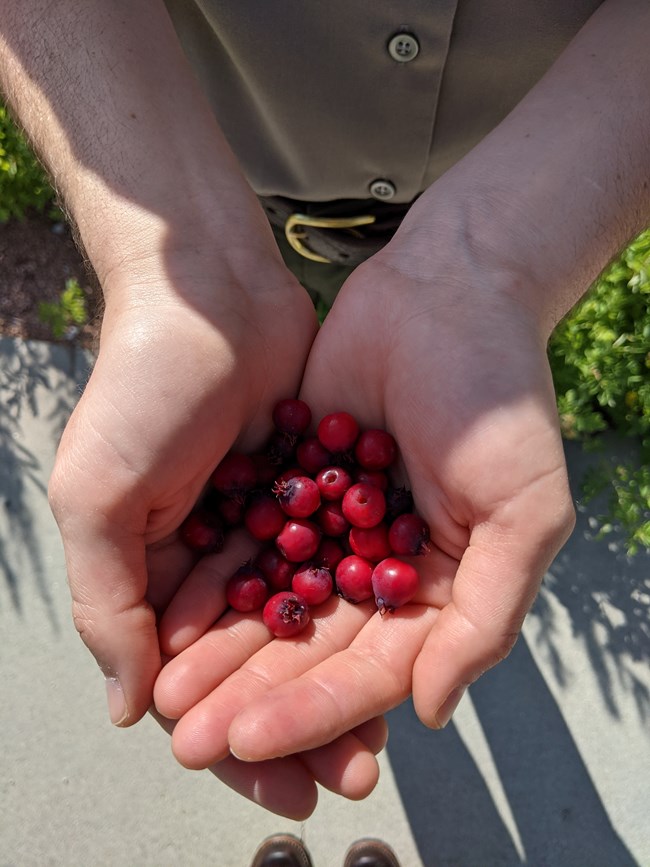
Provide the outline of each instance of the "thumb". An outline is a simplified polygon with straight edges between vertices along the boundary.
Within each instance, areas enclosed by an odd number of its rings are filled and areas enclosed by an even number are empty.
[[[517,503],[515,521],[492,520],[475,527],[453,582],[451,600],[442,610],[423,645],[413,668],[413,694],[415,709],[423,723],[438,729],[447,724],[467,687],[485,672],[507,656],[515,644],[525,617],[534,600],[544,574],[557,552],[569,536],[574,524],[573,508],[568,497],[560,509],[547,511],[538,507],[535,520],[523,520],[532,514],[525,504]]]

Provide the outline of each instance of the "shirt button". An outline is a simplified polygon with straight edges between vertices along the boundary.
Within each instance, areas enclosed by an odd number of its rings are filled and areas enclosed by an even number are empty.
[[[389,41],[387,46],[389,55],[397,62],[404,63],[412,61],[418,55],[420,47],[418,41],[412,34],[406,33],[397,33]]]
[[[377,179],[369,184],[369,191],[374,198],[384,201],[392,199],[396,193],[396,187],[391,181],[383,179]]]

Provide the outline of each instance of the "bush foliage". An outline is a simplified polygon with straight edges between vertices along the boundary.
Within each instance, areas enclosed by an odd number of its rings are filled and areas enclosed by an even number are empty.
[[[0,101],[0,223],[5,222],[11,217],[21,218],[29,210],[43,211],[53,202],[54,194],[42,168],[22,136],[11,120],[5,106]]]
[[[630,552],[641,546],[650,548],[650,229],[640,235],[600,277],[581,302],[556,328],[549,345],[549,357],[557,394],[558,409],[563,435],[569,439],[593,440],[600,431],[613,430],[634,436],[641,445],[642,464],[605,464],[585,480],[585,493],[589,497],[606,487],[610,489],[610,513],[602,522],[601,532],[605,533],[615,528],[624,530]],[[42,211],[52,203],[54,194],[41,167],[20,133],[13,124],[5,107],[0,102],[0,221],[23,216],[28,209]],[[43,310],[43,314],[51,317],[53,329],[63,331],[77,322],[77,300],[74,288],[67,287],[57,310]],[[320,319],[324,318],[326,310],[319,310]]]

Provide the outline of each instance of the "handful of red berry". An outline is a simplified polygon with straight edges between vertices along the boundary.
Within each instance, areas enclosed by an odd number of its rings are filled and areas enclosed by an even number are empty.
[[[419,582],[417,569],[399,557],[426,554],[429,546],[429,527],[413,510],[413,499],[408,489],[391,486],[386,470],[396,461],[398,450],[394,437],[384,430],[361,430],[355,418],[347,412],[332,413],[319,421],[315,437],[307,434],[313,415],[304,400],[282,399],[272,411],[275,430],[264,453],[252,455],[229,452],[212,474],[210,489],[201,504],[185,521],[180,533],[188,546],[204,554],[221,551],[227,529],[243,525],[254,539],[265,544],[254,559],[242,565],[229,580],[225,591],[229,605],[242,613],[263,609],[263,620],[275,636],[284,637],[299,633],[310,621],[309,607],[323,603],[334,591],[353,604],[374,598],[382,616],[413,599]]]

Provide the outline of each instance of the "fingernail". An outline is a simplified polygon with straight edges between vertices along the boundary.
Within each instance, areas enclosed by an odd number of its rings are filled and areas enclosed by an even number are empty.
[[[436,721],[439,728],[444,728],[448,723],[467,689],[467,685],[461,685],[453,690],[440,707],[436,715]]]
[[[117,677],[111,676],[105,677],[109,714],[111,721],[114,725],[120,725],[126,718],[128,713],[123,691],[120,683]]]

